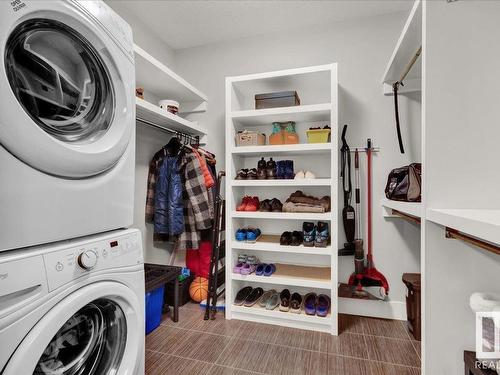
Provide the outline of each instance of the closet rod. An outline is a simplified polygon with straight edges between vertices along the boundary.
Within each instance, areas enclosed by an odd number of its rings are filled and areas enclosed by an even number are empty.
[[[199,136],[195,136],[190,134],[185,133],[158,125],[154,123],[144,119],[137,117],[136,120],[148,126],[176,135],[180,135],[186,137],[190,140],[197,141],[199,144]]]
[[[405,213],[398,210],[392,209],[392,214],[400,217],[408,221],[419,224],[421,223],[421,219],[417,217],[415,217]]]
[[[451,239],[458,239],[463,241],[467,243],[483,249],[496,254],[500,256],[500,247],[491,243],[475,238],[460,232],[457,230],[447,227],[445,229],[445,237]]]
[[[408,64],[405,70],[401,76],[398,82],[399,83],[401,84],[408,74],[420,55],[421,55],[422,50],[422,46],[420,46]]]

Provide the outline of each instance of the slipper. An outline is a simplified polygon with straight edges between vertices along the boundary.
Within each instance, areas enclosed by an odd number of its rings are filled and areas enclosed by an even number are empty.
[[[240,272],[242,275],[248,275],[254,272],[255,272],[255,265],[247,263],[245,263],[241,269]]]
[[[273,264],[267,264],[264,268],[264,269],[263,275],[268,277],[272,275],[276,270],[276,266]]]
[[[253,288],[249,286],[242,288],[236,295],[236,297],[234,301],[234,305],[238,305],[239,306],[243,305],[243,304],[245,300],[251,292],[252,292]]]
[[[304,298],[304,310],[307,315],[315,315],[316,313],[317,300],[318,298],[316,294],[317,293],[308,293]]]
[[[233,268],[233,273],[241,273],[242,268],[243,268],[245,263],[241,262],[237,263]]]
[[[330,308],[331,302],[330,297],[324,294],[320,294],[317,300],[316,315],[320,317],[326,317]]]
[[[274,310],[280,303],[279,293],[278,292],[274,292],[269,299],[266,304],[266,310]]]
[[[259,287],[252,290],[252,291],[247,297],[244,302],[244,306],[246,307],[250,307],[254,305],[260,300],[264,292],[262,288]]]
[[[263,263],[258,265],[257,264],[256,270],[255,272],[256,276],[263,276],[265,267],[268,265]]]
[[[300,314],[301,312],[302,305],[303,299],[301,295],[298,293],[296,292],[291,295],[290,304],[290,312]]]
[[[280,297],[280,303],[279,310],[284,312],[288,312],[290,309],[290,291],[287,289],[283,289],[285,290],[282,290],[279,297]]]
[[[272,290],[267,291],[264,293],[259,301],[259,306],[265,308],[272,295],[276,293],[276,290],[272,289]]]

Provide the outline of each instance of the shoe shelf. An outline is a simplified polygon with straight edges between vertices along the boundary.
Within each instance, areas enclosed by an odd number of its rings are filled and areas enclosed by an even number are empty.
[[[250,307],[233,305],[232,306],[233,311],[239,313],[246,314],[250,314],[263,317],[267,317],[279,319],[284,319],[292,321],[313,323],[326,326],[331,326],[331,314],[329,314],[325,317],[321,317],[316,315],[308,315],[302,310],[300,314],[296,313],[279,311],[279,309],[277,308],[273,310],[268,310],[256,304],[256,305]]]
[[[255,251],[278,252],[284,253],[314,255],[323,255],[328,256],[332,255],[332,247],[329,245],[325,247],[307,247],[303,245],[293,246],[288,246],[280,245],[279,241],[280,239],[280,235],[262,235],[259,240],[253,243],[241,241],[232,241],[231,246],[233,249],[237,249]]]
[[[276,219],[297,220],[308,221],[306,220],[317,221],[327,221],[332,219],[332,216],[330,212],[322,213],[286,212],[271,212],[249,211],[233,211],[231,216],[234,218],[264,219]]]
[[[285,116],[288,121],[293,121],[297,122],[306,121],[310,122],[329,121],[331,108],[331,103],[324,103],[322,104],[316,104],[286,107],[252,110],[236,111],[231,113],[232,119],[242,125],[247,126],[258,126],[270,124],[275,121],[281,121]]]
[[[338,227],[338,140],[338,95],[337,64],[316,66],[253,74],[226,78],[226,168],[228,172],[226,185],[226,253],[226,318],[244,320],[338,334],[338,259],[337,255]],[[325,317],[312,316],[276,310],[267,310],[257,305],[250,307],[232,305],[234,297],[243,286],[261,287],[267,289],[299,291],[302,295],[311,292],[328,294],[331,299],[330,313]],[[278,122],[295,121],[300,141],[306,142],[308,128],[328,125],[332,128],[330,142],[251,146],[235,146],[235,137],[238,131],[250,129],[270,135],[274,121]],[[244,195],[256,196],[260,199],[277,196],[281,201],[295,190],[302,190],[307,194],[320,197],[326,195],[331,197],[331,212],[320,213],[302,212],[279,212],[235,211]],[[271,157],[276,160],[292,159],[296,170],[309,170],[322,178],[308,179],[292,179],[236,180],[236,172],[243,168],[254,168],[261,157]],[[332,244],[324,248],[280,245],[279,240],[282,232],[296,230],[306,221],[328,223]],[[280,91],[297,91],[301,102],[299,106],[259,109],[254,109],[254,95]],[[255,255],[263,262],[273,262],[278,268],[271,276],[244,275],[232,272],[235,262],[241,254]],[[269,235],[263,235],[254,243],[234,240],[236,230],[249,225],[256,226]]]
[[[332,143],[316,143],[310,144],[306,143],[304,144],[269,145],[255,146],[242,146],[238,147],[234,146],[231,149],[231,154],[244,156],[247,155],[278,155],[283,156],[287,155],[291,156],[317,154],[327,154],[332,152]]]
[[[317,178],[315,179],[281,179],[249,180],[232,180],[231,182],[232,186],[253,187],[262,187],[285,186],[329,186],[332,184],[332,180],[329,178]]]
[[[270,276],[258,276],[254,274],[245,275],[234,273],[232,275],[233,280],[246,281],[256,283],[270,284],[291,286],[330,290],[332,288],[331,275],[331,268],[327,267],[322,267],[304,266],[285,264],[276,263],[276,271]]]

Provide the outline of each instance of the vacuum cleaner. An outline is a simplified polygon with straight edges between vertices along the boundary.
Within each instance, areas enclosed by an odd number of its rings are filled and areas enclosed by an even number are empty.
[[[355,236],[355,228],[356,216],[354,208],[351,206],[352,196],[351,167],[351,152],[348,144],[346,140],[347,125],[344,125],[341,138],[342,142],[342,146],[340,150],[341,154],[341,176],[343,183],[343,190],[344,206],[342,212],[343,224],[346,238],[346,242],[343,249],[339,249],[338,254],[340,256],[345,256],[354,255],[355,251],[355,246],[354,242]]]

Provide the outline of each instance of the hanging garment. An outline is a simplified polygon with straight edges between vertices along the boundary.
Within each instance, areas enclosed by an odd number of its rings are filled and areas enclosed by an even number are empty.
[[[168,240],[173,236],[181,234],[184,229],[183,200],[183,190],[181,177],[178,168],[178,156],[166,156],[163,160],[159,168],[155,186],[154,213],[154,239],[160,241],[164,241]]]
[[[184,186],[183,196],[184,208],[184,231],[179,237],[176,246],[176,250],[196,249],[199,248],[201,239],[201,230],[211,228],[213,219],[213,208],[210,204],[208,191],[206,187],[201,166],[196,156],[192,153],[182,153],[179,164],[179,173],[182,179]]]
[[[200,241],[200,249],[188,249],[186,252],[186,267],[190,269],[191,273],[198,277],[209,278],[210,261],[212,252],[212,245],[211,241]]]
[[[157,175],[159,166],[162,162],[166,154],[165,150],[163,148],[155,154],[149,164],[147,187],[146,203],[145,210],[145,218],[146,222],[154,222],[154,212],[155,192]]]
[[[205,184],[206,188],[208,189],[214,186],[215,182],[207,166],[207,164],[204,157],[201,156],[199,152],[195,149],[193,147],[192,151],[198,160],[202,171]]]

